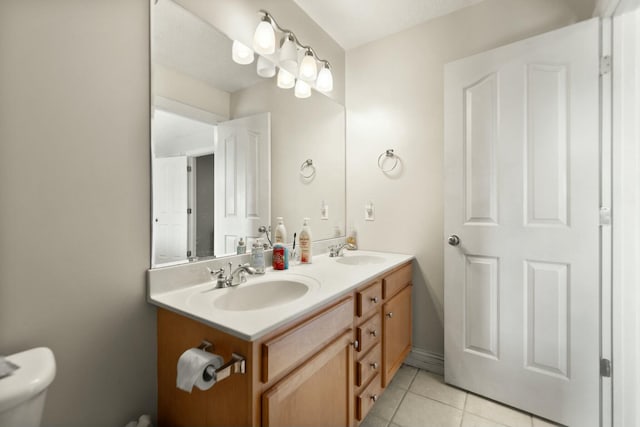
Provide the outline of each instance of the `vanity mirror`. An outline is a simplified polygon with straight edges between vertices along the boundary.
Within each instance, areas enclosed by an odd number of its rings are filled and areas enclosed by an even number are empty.
[[[275,218],[282,216],[289,231],[289,241],[301,227],[303,217],[310,217],[314,241],[345,235],[345,114],[343,106],[318,92],[305,99],[297,99],[291,90],[278,89],[274,78],[262,78],[256,74],[256,62],[242,66],[231,60],[232,41],[213,26],[172,0],[152,1],[151,44],[152,100],[151,142],[153,195],[153,225],[152,268],[209,257],[235,254],[238,241],[242,237],[249,249],[253,241],[261,236],[258,230],[259,225],[275,226]],[[305,165],[312,160],[313,176]]]

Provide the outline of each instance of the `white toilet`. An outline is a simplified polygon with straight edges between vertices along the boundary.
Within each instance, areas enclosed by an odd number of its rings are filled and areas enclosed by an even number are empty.
[[[0,379],[0,427],[36,427],[40,426],[47,389],[55,377],[56,367],[54,356],[50,348],[40,347],[4,357],[5,359],[20,367],[9,376]]]

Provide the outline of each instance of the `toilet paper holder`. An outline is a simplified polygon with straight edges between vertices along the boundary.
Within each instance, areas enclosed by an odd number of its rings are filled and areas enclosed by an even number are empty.
[[[208,381],[215,377],[217,383],[227,378],[233,374],[244,374],[246,371],[246,359],[242,356],[236,353],[232,353],[231,359],[218,368],[217,369],[212,366],[208,366],[203,373],[203,380]],[[210,342],[203,340],[199,347],[200,350],[207,351],[212,345]]]

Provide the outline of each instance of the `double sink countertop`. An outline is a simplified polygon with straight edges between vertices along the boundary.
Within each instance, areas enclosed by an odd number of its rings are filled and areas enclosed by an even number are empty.
[[[163,286],[155,286],[151,279],[148,288],[148,301],[152,304],[183,315],[248,341],[254,341],[283,325],[350,292],[371,280],[413,259],[412,255],[357,250],[346,251],[343,257],[330,257],[326,254],[313,256],[313,264],[290,264],[289,270],[274,270],[268,267],[263,275],[247,275],[247,282],[231,288],[214,289],[215,281],[210,281],[194,285],[174,286],[170,291]]]

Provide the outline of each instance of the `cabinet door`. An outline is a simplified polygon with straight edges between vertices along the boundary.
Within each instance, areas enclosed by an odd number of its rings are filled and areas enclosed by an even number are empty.
[[[264,427],[309,426],[351,426],[354,418],[353,389],[353,351],[351,343],[353,331],[349,330],[319,352],[310,359],[263,394],[262,399],[262,423]]]
[[[383,309],[384,316],[383,321],[383,384],[386,387],[400,366],[411,349],[412,339],[411,290],[411,286],[407,286],[384,304]]]

